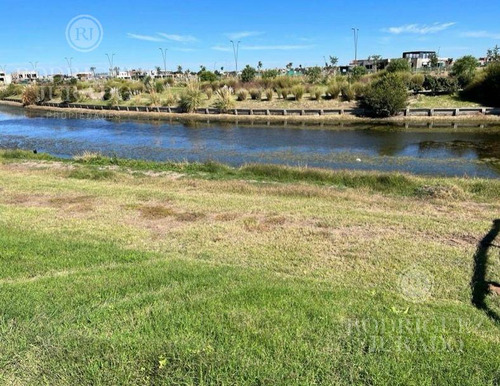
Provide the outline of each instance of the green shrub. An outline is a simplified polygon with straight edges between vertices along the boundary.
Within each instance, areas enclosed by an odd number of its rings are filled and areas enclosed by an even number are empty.
[[[350,75],[354,81],[357,81],[358,80],[362,77],[367,74],[367,69],[363,66],[354,66],[350,71]]]
[[[220,88],[216,93],[216,100],[214,104],[214,106],[223,112],[227,112],[230,109],[234,108],[235,104],[232,94],[229,88]]]
[[[474,79],[463,91],[461,95],[462,97],[476,101],[485,105],[499,107],[500,105],[500,62],[492,62],[480,73],[476,74]]]
[[[291,92],[294,97],[294,98],[296,101],[300,101],[302,98],[305,92],[304,87],[301,85],[297,85],[292,88]]]
[[[456,78],[458,83],[460,87],[466,87],[473,80],[479,63],[475,57],[468,55],[456,60],[452,68],[452,75]]]
[[[237,93],[237,100],[240,101],[246,101],[248,98],[249,94],[247,90],[245,89],[239,89]]]
[[[127,101],[130,100],[131,96],[131,92],[129,87],[127,86],[122,86],[119,90],[121,98],[123,101]]]
[[[205,91],[205,93],[207,97],[208,101],[209,100],[212,98],[213,94],[213,89],[211,88],[207,88]]]
[[[456,79],[448,77],[437,77],[429,75],[426,75],[423,85],[424,89],[431,91],[434,94],[441,93],[448,94],[452,94],[458,91],[458,84]]]
[[[351,87],[353,92],[356,99],[360,99],[364,98],[365,95],[369,88],[369,86],[370,85],[359,82],[355,82]]]
[[[203,70],[198,73],[199,79],[202,82],[213,82],[217,80],[217,75],[211,71]]]
[[[386,68],[386,71],[390,73],[401,72],[410,72],[411,68],[410,64],[408,60],[403,58],[398,58],[400,59],[392,59]]]
[[[248,65],[243,69],[241,76],[241,78],[242,82],[246,82],[245,83],[253,81],[255,78],[257,73],[256,69]]]
[[[317,100],[317,101],[321,100],[322,91],[321,90],[319,87],[314,87],[309,90],[310,98],[313,100]]]
[[[168,91],[163,95],[161,102],[162,107],[163,106],[167,106],[171,107],[176,105],[177,103],[177,99],[175,95]]]
[[[110,89],[109,94],[108,105],[111,106],[115,106],[119,104],[121,100],[121,94],[118,88],[113,87],[113,88]]]
[[[193,112],[201,106],[203,98],[201,89],[197,82],[190,82],[187,86],[181,96],[179,104],[180,107],[183,112]]]
[[[417,92],[422,90],[425,79],[424,75],[422,74],[414,74],[411,78],[409,88],[414,91]]]
[[[156,93],[162,93],[164,90],[165,89],[164,84],[162,81],[156,81],[155,84],[154,89]]]
[[[22,86],[11,83],[11,84],[7,86],[7,87],[0,91],[0,99],[22,94],[23,90]]]
[[[291,91],[289,88],[285,88],[281,90],[281,94],[283,99],[286,100],[288,99],[288,95],[292,92]]]
[[[268,101],[272,101],[274,93],[272,89],[267,89],[265,90],[266,100]]]
[[[260,100],[262,96],[262,90],[260,89],[254,89],[250,90],[250,95],[252,100]]]
[[[328,99],[336,99],[339,95],[341,91],[341,87],[340,85],[336,83],[333,83],[328,86],[326,93]]]
[[[27,106],[35,104],[40,102],[40,89],[37,85],[33,84],[34,85],[28,85],[28,86],[24,88],[22,95],[22,101],[23,105]]]
[[[355,99],[356,95],[354,89],[348,84],[344,84],[341,88],[341,92],[342,100],[345,101],[349,102]]]
[[[72,103],[76,103],[79,98],[79,94],[75,86],[63,86],[61,90],[61,99],[63,102]]]
[[[268,69],[270,70],[264,70],[261,75],[262,79],[275,79],[279,74],[278,70],[272,69]]]
[[[385,76],[375,81],[367,92],[363,102],[364,106],[372,111],[375,116],[384,117],[396,115],[400,110],[406,107],[408,95],[406,86],[401,78],[394,74],[390,73]]]
[[[321,78],[322,73],[322,69],[318,66],[314,66],[316,67],[311,67],[306,70],[305,74],[307,77],[309,82],[312,84],[318,83]]]

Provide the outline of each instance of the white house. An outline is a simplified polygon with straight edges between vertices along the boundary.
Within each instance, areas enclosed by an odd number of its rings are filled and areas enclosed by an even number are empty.
[[[8,84],[12,83],[12,77],[11,75],[4,72],[0,72],[0,84],[8,85]]]

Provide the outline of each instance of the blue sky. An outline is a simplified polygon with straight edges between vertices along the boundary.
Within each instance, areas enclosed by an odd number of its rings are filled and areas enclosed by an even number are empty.
[[[325,1],[314,0],[304,1],[259,0],[247,1],[155,1],[149,2],[125,1],[86,1],[82,2],[54,1],[32,1],[27,4],[12,0],[0,0],[4,16],[0,33],[0,66],[6,65],[8,71],[31,68],[30,62],[38,62],[37,67],[41,73],[68,72],[65,57],[73,57],[73,68],[83,71],[94,65],[100,72],[109,68],[105,53],[115,53],[114,64],[122,69],[153,68],[163,64],[159,47],[167,48],[167,68],[174,69],[179,65],[197,71],[202,63],[209,69],[219,68],[234,69],[233,54],[229,39],[240,40],[239,68],[249,63],[255,67],[260,59],[266,68],[282,67],[291,62],[305,66],[323,64],[323,56],[334,55],[339,57],[340,64],[348,63],[354,55],[352,27],[360,28],[358,57],[363,58],[375,53],[387,57],[400,57],[404,50],[439,50],[441,56],[458,57],[468,54],[483,56],[488,48],[500,43],[500,1],[426,1],[403,2],[359,0],[355,2]],[[94,16],[103,27],[103,40],[97,48],[89,52],[77,52],[68,43],[65,32],[70,20],[81,14]]]

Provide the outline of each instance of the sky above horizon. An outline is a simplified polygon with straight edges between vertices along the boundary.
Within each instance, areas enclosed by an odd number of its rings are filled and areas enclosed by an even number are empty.
[[[105,53],[114,54],[113,64],[121,69],[151,69],[164,64],[159,47],[167,48],[166,59],[167,69],[175,70],[179,64],[185,69],[199,70],[201,64],[211,70],[218,69],[234,70],[235,64],[230,40],[240,41],[238,66],[241,70],[247,63],[255,67],[260,60],[265,68],[283,67],[288,63],[305,66],[322,65],[329,55],[337,56],[340,64],[346,64],[354,59],[353,27],[359,28],[358,59],[376,54],[391,58],[400,57],[403,51],[422,50],[438,51],[441,57],[484,56],[487,49],[500,44],[500,1],[427,1],[397,3],[382,0],[375,3],[365,0],[359,0],[353,4],[336,1],[263,1],[241,2],[217,0],[209,2],[187,0],[182,2],[164,1],[154,2],[106,1],[64,2],[60,1],[20,3],[13,0],[0,0],[4,16],[0,33],[0,66],[6,66],[7,72],[32,68],[32,62],[41,74],[68,72],[67,58],[72,58],[73,71],[87,71],[94,65],[98,72],[105,72],[110,67]],[[102,40],[98,46],[87,52],[76,50],[67,39],[67,26],[78,15],[90,15],[97,20],[102,28]]]

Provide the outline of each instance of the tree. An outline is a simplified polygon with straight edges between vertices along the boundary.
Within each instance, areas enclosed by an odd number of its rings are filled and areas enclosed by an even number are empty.
[[[387,74],[373,83],[365,95],[364,102],[365,107],[372,111],[375,116],[382,117],[394,116],[402,109],[406,107],[408,97],[406,84],[398,74],[392,73]]]
[[[500,61],[494,61],[488,65],[484,71],[473,80],[463,91],[461,96],[490,106],[500,107]]]
[[[94,78],[96,77],[95,73],[96,67],[92,66],[91,68],[90,66],[90,70],[92,73]]]
[[[291,62],[287,64],[286,67],[288,70],[291,70],[293,66],[293,63]]]
[[[177,67],[177,71],[178,73],[182,73],[183,69],[181,65],[178,65]]]
[[[373,61],[375,69],[375,71],[378,71],[378,67],[379,63],[382,58],[382,56],[380,55],[371,55],[368,59]]]
[[[212,82],[217,80],[217,75],[211,71],[208,71],[204,69],[205,70],[200,71],[198,74],[200,81],[205,82]]]
[[[257,67],[257,68],[259,72],[260,73],[262,69],[263,65],[262,61],[259,61]]]
[[[488,61],[500,61],[500,48],[497,44],[493,49],[488,49],[487,52],[487,57]]]
[[[330,61],[330,65],[334,68],[337,66],[338,62],[338,57],[334,56],[329,55],[331,56],[329,56]]]
[[[246,66],[243,70],[241,76],[241,80],[246,83],[254,80],[257,72],[255,68],[251,67],[250,65],[246,65]]]
[[[408,60],[407,60],[403,58],[398,58],[400,59],[394,59],[390,62],[386,68],[387,72],[391,73],[400,72],[410,72],[411,70],[410,64],[409,64]]]
[[[355,66],[350,70],[350,74],[353,80],[356,81],[360,79],[363,76],[367,74],[367,69],[363,66]]]
[[[305,74],[308,78],[309,83],[316,83],[321,77],[322,71],[320,67],[316,66],[315,67],[311,67],[306,70]]]
[[[437,55],[434,53],[433,52],[430,56],[430,63],[431,69],[435,69],[438,68],[439,64],[439,61]]]
[[[468,55],[461,58],[457,59],[453,65],[452,70],[452,74],[457,80],[461,88],[462,87],[466,87],[473,79],[475,75],[478,64],[478,62],[476,58],[470,55]]]

